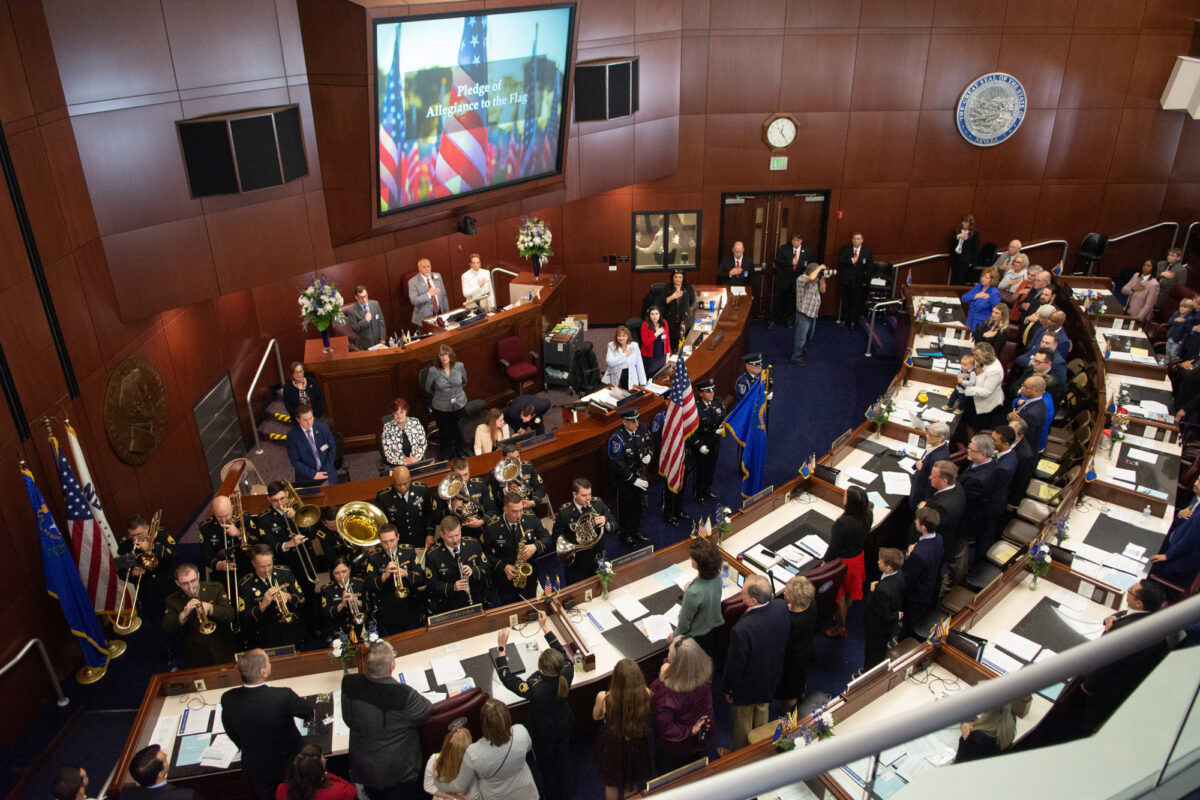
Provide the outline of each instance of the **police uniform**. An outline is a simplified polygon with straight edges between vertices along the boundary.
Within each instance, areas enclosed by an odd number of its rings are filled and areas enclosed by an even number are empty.
[[[163,634],[170,636],[179,630],[183,630],[185,667],[190,668],[211,666],[233,662],[235,649],[232,625],[235,618],[235,611],[223,583],[213,581],[200,581],[198,588],[198,596],[201,601],[212,604],[212,610],[207,617],[218,627],[210,634],[202,634],[199,629],[199,616],[194,609],[181,625],[179,615],[191,598],[179,589],[166,598],[165,611],[162,623]]]
[[[697,396],[696,407],[699,420],[698,428],[687,441],[688,450],[692,453],[694,473],[693,484],[694,496],[697,503],[702,506],[706,504],[708,498],[718,496],[711,490],[723,432],[723,423],[727,412],[720,398],[714,394],[712,402],[706,402]],[[697,391],[715,391],[715,383],[710,378],[696,384]],[[701,452],[701,447],[707,449],[707,453]]]
[[[642,477],[643,468],[653,461],[653,445],[651,433],[647,426],[640,424],[632,433],[622,424],[611,436],[608,445],[608,452],[613,479],[618,491],[619,534],[621,541],[632,549],[648,543],[640,531],[641,511],[646,490],[637,487],[635,481]],[[621,414],[625,420],[637,421],[636,408]],[[643,460],[648,456],[649,462]]]
[[[754,376],[745,368],[743,373],[738,376],[734,387],[735,401],[739,402],[744,398],[756,381],[760,379],[762,372]],[[762,366],[763,360],[762,352],[748,353],[742,357],[747,366]],[[743,448],[739,444],[737,452],[736,466],[738,475],[741,475],[742,454]],[[768,402],[766,415],[764,417],[764,422],[769,428],[769,413],[770,407]],[[771,394],[768,386],[767,400],[771,400]]]
[[[265,580],[252,571],[241,578],[239,588],[239,608],[242,627],[250,646],[265,648],[298,644],[302,634],[300,620],[305,599],[297,584],[296,578],[289,569],[277,565],[272,568],[271,580]],[[272,602],[267,605],[265,610],[260,610],[259,605],[264,595],[272,586],[276,582],[282,590],[292,596],[285,606],[295,619],[290,623],[285,623],[280,617],[278,603]]]
[[[349,636],[352,631],[361,642],[364,638],[365,621],[370,617],[368,596],[364,579],[351,576],[348,581],[350,589],[356,597],[363,617],[363,624],[359,625],[354,622],[349,603],[343,609],[338,610],[344,594],[342,586],[335,581],[331,581],[320,590],[320,612],[326,623],[330,625],[333,633],[339,633]]]
[[[681,480],[679,492],[672,491],[664,477],[662,496],[662,512],[664,521],[671,525],[677,525],[690,518],[683,512],[683,489],[691,469],[691,450],[684,449],[684,472]],[[650,427],[653,449],[652,466],[657,465],[661,471],[661,457],[663,430],[665,423],[665,411],[660,411],[655,417]]]
[[[431,614],[437,614],[475,604],[482,603],[490,565],[479,541],[464,537],[460,543],[457,555],[440,542],[427,549],[425,561],[426,567],[427,596]],[[469,579],[470,592],[456,591],[452,585],[463,578],[459,566],[470,566],[472,573]]]
[[[543,480],[534,465],[526,462],[521,462],[520,481],[528,490],[528,495],[525,499],[531,500],[536,506],[546,501],[547,493]],[[500,483],[493,474],[491,481],[491,487],[495,506],[497,513],[503,508],[504,497],[507,492],[507,484]]]
[[[502,516],[495,518],[483,529],[483,545],[492,569],[492,579],[502,604],[516,602],[522,597],[529,599],[536,597],[539,575],[536,560],[550,551],[552,539],[536,515],[526,512],[512,525]],[[537,550],[527,561],[534,570],[519,590],[505,574],[505,567],[515,565],[518,547],[534,544]]]
[[[563,567],[568,584],[579,582],[595,575],[598,561],[604,552],[604,536],[615,531],[614,519],[610,509],[602,500],[594,496],[590,502],[591,509],[605,518],[605,526],[599,531],[600,537],[592,547],[582,550],[576,550],[572,559]],[[571,526],[584,514],[584,509],[578,508],[573,499],[560,508],[553,527],[553,539],[556,545],[560,537],[575,546],[579,543]]]
[[[392,486],[377,492],[375,503],[384,513],[391,524],[397,527],[400,543],[416,548],[425,546],[427,537],[432,536],[434,527],[434,510],[428,487],[419,482],[412,482],[406,495],[401,495]]]
[[[366,584],[371,593],[375,619],[380,635],[392,635],[420,626],[425,618],[425,579],[424,568],[418,561],[414,549],[402,544],[397,547],[396,560],[409,576],[399,578],[406,593],[406,597],[398,597],[395,579],[387,575],[387,568],[392,559],[380,548],[368,557],[366,568]]]
[[[472,477],[466,482],[466,489],[474,504],[480,508],[480,513],[477,518],[482,524],[475,526],[468,526],[464,519],[462,528],[464,535],[474,538],[481,538],[484,527],[498,514],[489,483],[482,478]],[[435,508],[434,517],[435,523],[447,516],[456,515],[452,509],[455,497],[447,501],[439,496],[435,500]]]

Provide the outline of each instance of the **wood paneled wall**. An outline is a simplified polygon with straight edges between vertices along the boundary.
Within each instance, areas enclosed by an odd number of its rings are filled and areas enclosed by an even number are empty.
[[[832,190],[831,252],[859,228],[880,257],[894,259],[939,251],[960,213],[973,211],[987,240],[1079,238],[1091,230],[1114,234],[1165,218],[1189,222],[1200,206],[1200,123],[1156,106],[1175,57],[1192,46],[1194,2],[1166,0],[579,0],[577,59],[636,54],[641,58],[641,111],[631,119],[571,125],[566,174],[558,188],[477,211],[478,235],[460,236],[443,220],[347,242],[345,234],[360,225],[372,190],[359,154],[369,153],[364,84],[368,14],[438,11],[438,3],[366,10],[345,0],[123,0],[106,3],[0,0],[0,112],[83,397],[68,399],[11,209],[0,201],[0,301],[23,312],[0,315],[0,334],[28,416],[69,415],[79,428],[113,522],[163,506],[166,523],[177,528],[204,502],[209,489],[190,407],[227,369],[242,397],[268,338],[279,338],[286,361],[302,353],[295,294],[303,280],[320,271],[347,287],[365,282],[399,328],[403,277],[429,256],[455,296],[470,252],[480,252],[486,264],[520,264],[514,238],[521,213],[542,213],[555,234],[553,268],[570,272],[567,308],[603,323],[626,319],[657,275],[631,275],[626,262],[610,273],[603,256],[629,253],[632,211],[668,207],[703,209],[703,262],[696,283],[715,279],[722,191],[819,188]],[[173,122],[204,113],[292,102],[301,105],[310,172],[302,181],[249,195],[191,200]],[[0,660],[33,635],[47,637],[64,670],[78,655],[57,609],[45,595],[33,522],[16,470],[18,440],[6,411],[0,413],[0,544],[12,557],[13,583],[0,601]],[[148,465],[130,469],[111,456],[100,423],[103,387],[114,364],[133,354],[155,362],[169,390],[167,442]],[[1018,135],[997,148],[973,149],[953,129],[953,109],[965,84],[990,69],[1019,76],[1029,93],[1030,111]],[[47,689],[31,661],[7,677],[28,691],[0,693],[6,740],[20,731]],[[775,111],[790,111],[801,123],[786,172],[771,172],[759,135],[762,120]],[[55,511],[60,511],[44,436],[39,432],[23,449]],[[1117,248],[1105,268],[1114,272],[1147,247],[1148,240]],[[350,151],[340,151],[344,131],[358,139]]]

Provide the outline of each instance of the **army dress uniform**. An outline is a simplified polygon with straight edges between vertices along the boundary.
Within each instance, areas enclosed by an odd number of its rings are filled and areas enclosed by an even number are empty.
[[[715,395],[710,403],[696,397],[696,407],[699,420],[697,429],[687,441],[687,446],[693,457],[694,471],[693,487],[695,500],[701,506],[706,504],[708,498],[718,496],[711,490],[723,432],[723,424],[727,412],[721,399]],[[710,379],[697,384],[698,388],[716,388]],[[702,453],[702,448],[708,451]]]
[[[464,537],[461,541],[456,553],[439,542],[426,550],[425,565],[426,593],[431,614],[437,614],[484,602],[484,594],[490,565],[479,541]],[[469,579],[470,592],[455,591],[453,584],[462,579],[460,566],[470,566],[472,573]]]
[[[217,569],[216,562],[224,559],[225,535],[223,527],[217,521],[215,517],[211,516],[199,526],[202,551],[202,558],[209,571],[208,577],[223,583],[225,579],[225,573]],[[269,544],[275,550],[275,541],[259,533],[252,516],[242,515],[243,541],[238,541],[236,537],[229,537],[229,546],[234,549],[234,560],[239,580],[252,569],[248,550],[250,546],[262,542]]]
[[[149,551],[157,560],[157,565],[152,569],[143,568],[139,598],[144,607],[144,612],[149,610],[148,621],[157,626],[161,624],[165,599],[174,589],[174,571],[177,565],[175,554],[175,539],[161,526]],[[132,539],[124,539],[118,545],[117,555],[118,575],[132,585],[139,579],[132,574],[134,567],[141,567],[136,557],[143,552],[135,547]],[[129,567],[119,568],[127,563]]]
[[[568,584],[579,582],[595,575],[598,561],[604,552],[604,536],[612,533],[615,529],[614,519],[610,510],[603,500],[593,496],[589,506],[597,515],[605,517],[605,525],[598,532],[600,538],[588,549],[577,549],[564,568]],[[560,538],[578,547],[580,543],[571,527],[585,512],[572,500],[562,506],[557,514],[553,529],[553,540],[556,545]]]
[[[349,604],[338,610],[344,594],[343,587],[335,581],[331,581],[321,588],[319,600],[321,615],[334,634],[342,634],[349,636],[352,631],[360,642],[365,639],[364,630],[366,622],[370,618],[369,603],[366,582],[361,578],[351,576],[348,581],[349,587],[356,597],[362,616],[362,624],[356,624]]]
[[[385,514],[389,522],[397,527],[400,544],[416,548],[425,547],[427,537],[432,536],[435,523],[433,505],[428,487],[419,482],[412,482],[406,494],[401,495],[391,486],[377,492],[375,503]]]
[[[305,616],[310,633],[316,633],[320,628],[319,600],[320,596],[316,583],[309,579],[298,551],[291,543],[293,529],[284,513],[272,507],[253,518],[255,527],[262,540],[273,542],[276,563],[286,567],[292,571],[305,597]],[[313,569],[317,572],[324,571],[325,566],[316,554],[312,541],[321,541],[323,550],[331,552],[330,545],[325,543],[326,530],[319,524],[299,531],[310,540],[305,546]]]
[[[522,462],[519,481],[528,489],[528,495],[524,498],[532,501],[535,507],[546,501],[547,493],[544,483],[536,467],[532,463]],[[500,483],[494,476],[490,479],[495,508],[499,510],[503,508],[504,497],[507,492],[507,484]]]
[[[407,596],[398,598],[395,580],[386,574],[391,558],[380,548],[368,556],[365,580],[372,597],[374,616],[380,635],[394,635],[420,626],[424,621],[426,608],[425,591],[426,585],[424,567],[418,563],[414,549],[402,544],[397,548],[397,560],[400,566],[408,572],[408,578],[399,578]]]
[[[493,519],[484,529],[483,544],[492,568],[492,581],[498,593],[502,604],[516,602],[521,598],[531,599],[536,597],[539,575],[535,560],[548,553],[552,545],[551,537],[537,517],[530,513],[524,513],[517,522],[510,524],[504,516]],[[535,545],[537,551],[526,561],[534,569],[527,579],[523,588],[518,589],[505,574],[505,566],[515,566],[518,548],[530,544]]]
[[[242,576],[239,587],[239,609],[242,626],[250,647],[266,648],[289,645],[298,645],[302,637],[301,621],[304,598],[291,571],[285,567],[273,566],[270,581],[262,579],[254,571]],[[270,602],[263,611],[258,605],[273,583],[277,583],[283,591],[292,596],[285,606],[294,618],[290,624],[281,619],[278,603]]]
[[[619,536],[628,547],[635,548],[647,543],[640,530],[642,507],[645,497],[645,490],[637,486],[635,482],[642,477],[643,469],[653,462],[653,444],[649,427],[640,423],[632,433],[623,424],[611,436],[608,445],[608,453],[613,480],[618,492]],[[637,410],[631,410],[627,419],[636,419]]]
[[[463,520],[463,534],[475,538],[480,538],[485,527],[498,513],[497,507],[493,497],[492,490],[488,482],[482,478],[473,477],[468,480],[466,485],[467,493],[471,498],[473,503],[480,508],[480,513],[477,517],[481,524],[477,526],[468,526],[466,520]],[[435,498],[433,519],[435,524],[445,517],[456,515],[452,508],[457,497],[446,501],[439,496]]]
[[[232,624],[235,618],[235,611],[223,583],[212,581],[200,581],[197,595],[201,601],[212,604],[212,611],[207,617],[218,627],[210,634],[201,634],[199,627],[199,616],[194,609],[181,625],[179,615],[191,598],[179,589],[166,598],[166,610],[162,623],[162,630],[168,637],[182,628],[184,637],[184,659],[187,668],[211,666],[230,663],[234,660],[235,645]]]

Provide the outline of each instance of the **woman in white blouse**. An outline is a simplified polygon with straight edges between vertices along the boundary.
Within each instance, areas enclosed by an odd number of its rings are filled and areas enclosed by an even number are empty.
[[[502,411],[496,408],[488,409],[485,421],[476,427],[474,439],[474,452],[476,456],[492,452],[495,448],[498,442],[511,437],[512,433],[508,425],[504,420]]]
[[[621,324],[616,329],[613,341],[607,345],[606,371],[603,379],[604,383],[626,389],[639,385],[643,385],[647,382],[639,345],[634,343],[630,329]]]
[[[498,700],[490,698],[484,702],[480,716],[483,738],[468,747],[458,778],[476,781],[478,794],[484,800],[538,800],[539,794],[526,758],[532,745],[530,735],[523,725],[513,725],[507,705]]]
[[[489,311],[494,307],[492,292],[492,285],[490,273],[482,268],[481,258],[478,254],[472,253],[469,258],[469,269],[461,276],[461,281],[464,303],[468,303],[487,294],[481,301],[482,310]]]
[[[967,427],[968,436],[1000,424],[1004,414],[1003,402],[1004,398],[1003,387],[1004,370],[991,345],[985,342],[975,344],[974,351],[976,379],[974,385],[968,386],[963,383],[959,384],[960,388],[973,402],[965,416],[964,423]]]
[[[478,800],[479,795],[473,781],[466,780],[461,768],[467,748],[472,744],[472,737],[468,729],[463,727],[451,729],[446,735],[440,751],[430,756],[425,767],[423,783],[424,790],[436,800]]]
[[[408,416],[408,403],[402,398],[396,398],[393,404],[392,419],[385,423],[382,434],[382,445],[385,458],[391,466],[397,466],[411,464],[423,459],[427,448],[427,442],[423,426],[417,419]]]
[[[1029,278],[1029,258],[1023,253],[1016,256],[1011,267],[1006,271],[996,287],[1001,291],[1016,294],[1023,290]]]

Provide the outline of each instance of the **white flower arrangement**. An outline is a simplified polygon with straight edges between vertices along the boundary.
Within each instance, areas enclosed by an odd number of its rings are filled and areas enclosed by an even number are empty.
[[[528,258],[536,257],[543,258],[553,255],[551,247],[552,235],[542,218],[534,216],[523,217],[518,231],[517,244],[519,255]]]
[[[323,276],[321,276],[302,289],[298,298],[303,329],[307,329],[309,323],[314,324],[318,331],[324,331],[332,324],[344,322],[346,318],[342,310],[344,300],[336,285]]]
[[[369,644],[374,644],[380,641],[380,636],[373,630],[369,630],[367,633],[367,639]]]

